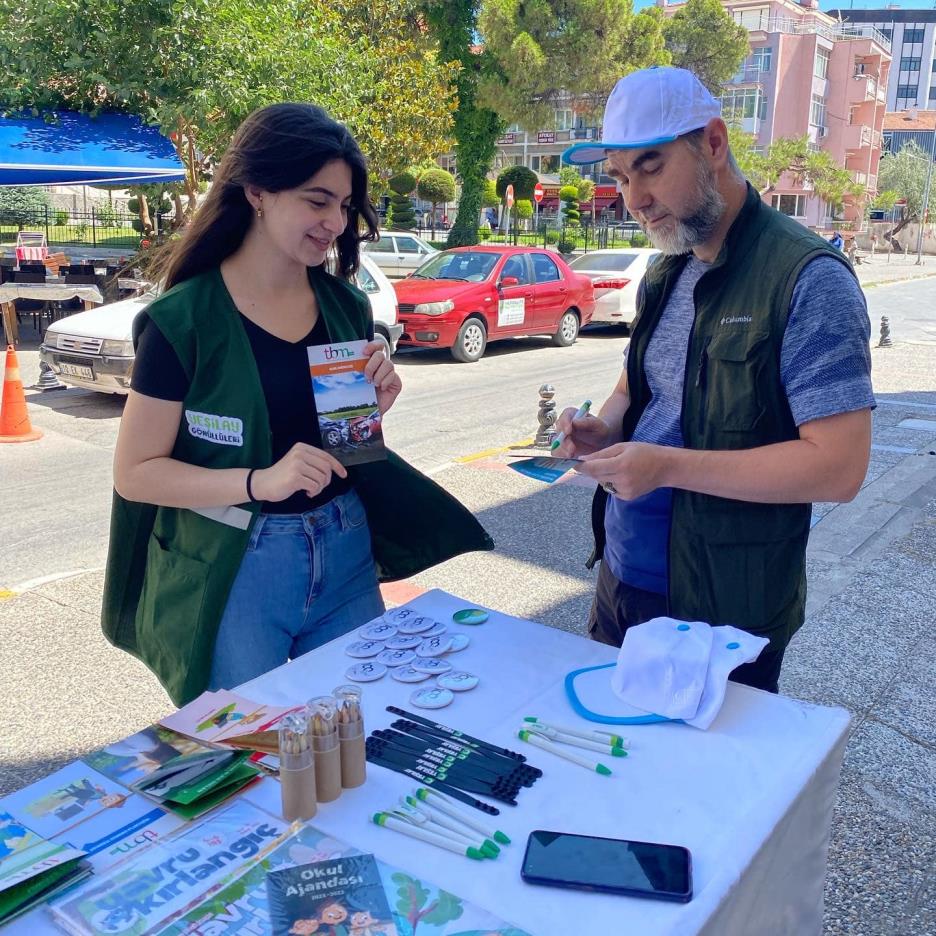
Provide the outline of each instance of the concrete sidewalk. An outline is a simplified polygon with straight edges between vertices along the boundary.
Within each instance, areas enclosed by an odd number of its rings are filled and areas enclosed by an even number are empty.
[[[936,935],[936,656],[936,392],[917,389],[934,385],[934,347],[898,343],[891,349],[873,349],[876,409],[871,467],[860,495],[849,505],[816,505],[808,558],[810,595],[807,622],[790,647],[781,680],[783,693],[817,703],[847,707],[854,720],[839,793],[827,883],[826,936]],[[0,768],[0,794],[11,791],[102,744],[134,732],[171,710],[169,701],[146,668],[105,643],[98,627],[103,572],[98,570],[43,584],[0,602],[0,669],[6,676],[6,712]],[[393,595],[439,586],[477,602],[582,634],[595,579],[582,565],[590,544],[587,520],[591,489],[578,484],[541,485],[511,472],[496,457],[448,467],[433,476],[477,513],[498,544],[497,552],[461,557],[416,577]]]
[[[936,257],[924,255],[921,264],[917,265],[915,252],[911,252],[906,255],[899,253],[886,254],[878,251],[873,258],[868,254],[863,255],[862,262],[855,265],[855,270],[860,283],[866,288],[881,284],[916,279],[925,277],[936,276]]]

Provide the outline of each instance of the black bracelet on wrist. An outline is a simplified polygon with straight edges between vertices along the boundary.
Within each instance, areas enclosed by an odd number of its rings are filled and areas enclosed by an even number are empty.
[[[246,478],[246,491],[249,501],[253,503],[258,502],[258,498],[255,497],[252,491],[251,483],[253,474],[257,469],[253,468],[248,471]]]

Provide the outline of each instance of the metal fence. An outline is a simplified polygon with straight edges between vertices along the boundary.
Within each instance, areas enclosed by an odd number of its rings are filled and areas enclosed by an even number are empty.
[[[105,207],[84,212],[73,212],[49,207],[36,210],[0,210],[0,245],[15,245],[19,231],[34,231],[44,233],[49,246],[77,246],[137,248],[143,235],[134,228],[134,222],[140,222],[136,215],[124,212],[118,212]]]
[[[562,227],[556,219],[544,219],[534,225],[531,221],[528,227],[507,230],[479,228],[479,243],[551,248],[565,248],[564,252],[578,251],[584,252],[633,246],[649,246],[646,237],[635,222],[605,222],[594,225],[586,222],[574,227]],[[436,229],[434,238],[428,229],[422,234],[433,243],[444,242],[447,232]]]

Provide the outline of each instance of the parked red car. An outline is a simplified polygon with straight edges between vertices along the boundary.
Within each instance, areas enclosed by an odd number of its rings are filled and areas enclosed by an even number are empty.
[[[575,273],[558,254],[539,248],[486,245],[450,249],[436,254],[408,277],[394,283],[399,309],[398,321],[404,326],[400,345],[449,348],[457,361],[472,362],[481,358],[489,341],[518,336],[549,334],[558,347],[574,344],[581,327],[589,323],[596,303],[591,278]]]

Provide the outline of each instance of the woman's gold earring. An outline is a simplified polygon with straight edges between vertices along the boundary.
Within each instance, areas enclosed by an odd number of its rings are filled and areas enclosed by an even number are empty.
[[[256,214],[257,218],[263,218],[264,212],[261,204],[256,210]]]

